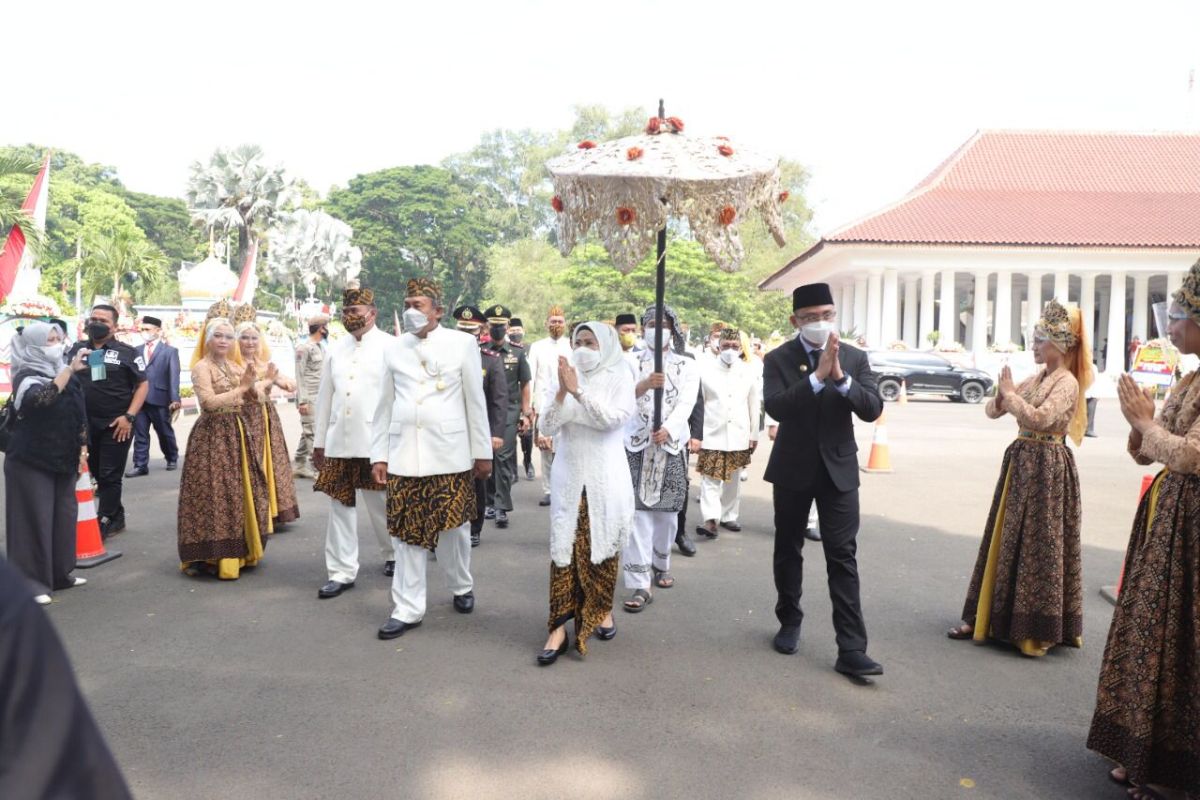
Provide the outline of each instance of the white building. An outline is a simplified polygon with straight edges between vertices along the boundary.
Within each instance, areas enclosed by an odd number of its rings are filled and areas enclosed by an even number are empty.
[[[1149,307],[1178,288],[1187,270],[1200,256],[1200,134],[1149,134],[1006,131],[979,131],[906,196],[882,211],[832,232],[761,284],[761,288],[790,291],[798,285],[819,281],[830,282],[841,312],[840,328],[855,328],[872,348],[902,341],[911,348],[929,348],[932,331],[939,331],[940,343],[959,342],[978,355],[992,347],[1026,343],[1043,303],[1051,297],[1079,304],[1091,328],[1095,356],[1109,374],[1123,369],[1122,355],[1133,335],[1144,341],[1157,335]],[[1101,357],[1110,342],[1119,344],[1106,365]]]

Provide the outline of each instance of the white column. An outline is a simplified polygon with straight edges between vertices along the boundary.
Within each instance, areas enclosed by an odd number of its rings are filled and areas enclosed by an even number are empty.
[[[883,275],[881,321],[881,341],[879,346],[888,347],[899,338],[898,313],[899,298],[898,293],[898,272],[894,269],[886,269]]]
[[[1115,375],[1124,371],[1124,354],[1127,343],[1125,323],[1126,313],[1126,302],[1125,275],[1124,271],[1114,271],[1112,275],[1112,286],[1110,292],[1106,347],[1107,353],[1105,368],[1105,374]]]
[[[839,330],[850,330],[853,326],[853,311],[854,285],[851,280],[846,280],[841,287],[841,301],[838,307],[838,312],[840,321],[838,325]]]
[[[1029,272],[1026,303],[1026,349],[1032,349],[1033,331],[1041,315],[1042,305],[1042,284],[1044,273],[1040,271]]]
[[[872,270],[868,277],[867,300],[866,338],[868,347],[875,348],[885,348],[887,343],[882,341],[882,270]]]
[[[1167,273],[1167,302],[1170,303],[1175,292],[1181,288],[1183,280],[1188,270],[1184,269]]]
[[[1098,318],[1095,330],[1096,337],[1092,342],[1094,361],[1098,364],[1102,363],[1101,352],[1101,338],[1106,334],[1109,324],[1110,292],[1106,290],[1097,290]]]
[[[941,274],[940,297],[940,308],[938,324],[939,335],[939,342],[944,344],[957,340],[957,328],[958,320],[955,290],[955,274],[953,270],[943,270]]]
[[[1012,318],[1012,273],[1007,271],[998,271],[997,278],[995,304],[993,318],[993,340],[995,344],[1002,345],[1010,343],[1012,338],[1012,330],[1011,326]]]
[[[1138,336],[1142,342],[1147,341],[1148,290],[1149,275],[1142,273],[1133,275],[1134,287],[1131,336]]]
[[[1062,304],[1066,304],[1069,300],[1069,283],[1070,275],[1068,271],[1057,270],[1054,274],[1054,292],[1053,297]]]
[[[1079,305],[1084,329],[1089,343],[1093,350],[1093,360],[1097,360],[1099,355],[1095,353],[1096,340],[1095,317],[1095,274],[1086,273],[1081,275],[1081,292]]]
[[[972,336],[972,350],[976,353],[983,353],[987,351],[988,345],[987,329],[988,313],[988,283],[989,273],[984,271],[974,273],[974,298]]]
[[[935,288],[934,284],[936,273],[931,270],[925,270],[921,276],[918,342],[916,347],[923,348],[930,347],[928,337],[930,332],[934,330],[935,310]]]
[[[903,318],[903,338],[908,347],[914,349],[920,346],[918,339],[918,307],[918,276],[911,276],[905,280],[904,291]]]
[[[865,336],[866,330],[868,292],[867,294],[868,282],[866,277],[855,278],[854,299],[854,327],[858,336]]]

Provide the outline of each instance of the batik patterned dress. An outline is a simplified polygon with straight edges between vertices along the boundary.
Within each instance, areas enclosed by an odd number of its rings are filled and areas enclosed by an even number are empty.
[[[986,414],[993,419],[1011,412],[1019,426],[1018,438],[1007,448],[963,611],[963,620],[974,627],[975,640],[995,639],[1013,643],[1026,655],[1041,656],[1057,643],[1077,647],[1082,645],[1082,603],[1079,481],[1073,455],[1064,440],[1077,405],[1078,382],[1069,370],[1060,368],[1049,374],[1044,370],[1022,382],[1002,407],[995,397],[986,406]]]
[[[283,432],[281,420],[273,402],[267,401],[243,406],[243,423],[262,464],[268,488],[272,526],[270,532],[274,532],[274,524],[285,524],[299,518],[298,502],[287,445]]]
[[[1124,579],[1110,628],[1100,674],[1096,707],[1086,746],[1124,766],[1132,783],[1157,785],[1194,792],[1200,787],[1200,474],[1200,382],[1195,371],[1180,382],[1161,409],[1156,426],[1144,433],[1139,448],[1129,448],[1138,464],[1160,463],[1164,465],[1138,506],[1125,559]]]

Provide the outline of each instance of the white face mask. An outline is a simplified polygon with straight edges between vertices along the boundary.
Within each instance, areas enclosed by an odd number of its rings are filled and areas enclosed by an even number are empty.
[[[834,322],[821,321],[804,325],[800,329],[801,336],[814,348],[824,348],[830,335],[834,329]]]
[[[644,328],[644,332],[645,346],[652,351],[656,348],[657,329],[652,326]],[[667,349],[670,345],[671,341],[671,337],[669,332],[665,330],[661,333],[662,341],[660,345],[661,349]]]
[[[586,373],[590,372],[596,368],[600,362],[601,354],[596,350],[586,347],[579,347],[572,352],[572,362],[578,369]]]
[[[155,333],[148,332],[141,335],[145,343],[149,344],[155,342],[159,338],[159,334]]]
[[[719,356],[722,362],[727,365],[731,365],[740,358],[737,350],[727,349],[721,351]]]
[[[63,356],[65,349],[65,345],[61,343],[42,346],[42,350],[46,358],[53,363],[60,364],[63,362]]]
[[[401,322],[404,333],[415,333],[423,329],[428,325],[429,321],[428,317],[422,312],[414,308],[408,308],[403,312]]]

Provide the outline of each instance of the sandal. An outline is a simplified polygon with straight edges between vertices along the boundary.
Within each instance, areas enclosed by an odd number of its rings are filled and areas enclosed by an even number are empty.
[[[653,567],[654,583],[657,588],[668,589],[674,586],[675,580],[668,572]]]
[[[1110,780],[1119,785],[1126,786],[1130,786],[1131,782],[1129,781],[1128,774],[1123,766],[1118,766],[1109,771],[1108,775]]]
[[[638,613],[651,603],[653,599],[651,594],[647,591],[643,589],[639,589],[634,592],[632,597],[624,602],[623,606],[626,611],[632,613]]]
[[[974,635],[974,630],[972,626],[968,626],[965,623],[948,630],[946,634],[948,638],[955,640],[965,640],[972,639]]]

